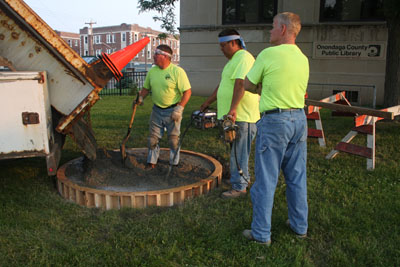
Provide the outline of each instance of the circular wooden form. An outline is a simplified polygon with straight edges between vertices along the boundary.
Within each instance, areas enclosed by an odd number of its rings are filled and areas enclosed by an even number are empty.
[[[59,193],[66,199],[76,203],[82,206],[99,208],[108,210],[113,209],[119,209],[127,207],[132,208],[143,208],[151,206],[171,206],[183,203],[186,199],[207,193],[221,184],[222,174],[222,165],[216,159],[204,154],[181,149],[181,155],[187,154],[205,159],[214,166],[214,170],[208,178],[203,179],[196,183],[168,189],[152,191],[132,192],[124,192],[108,190],[103,190],[81,186],[69,180],[65,173],[68,166],[81,159],[79,158],[69,161],[60,167],[57,172],[57,188]],[[142,150],[144,148],[134,149],[130,148],[129,151]]]

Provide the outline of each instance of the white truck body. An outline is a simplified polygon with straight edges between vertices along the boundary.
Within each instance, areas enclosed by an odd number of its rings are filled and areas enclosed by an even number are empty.
[[[44,156],[49,155],[54,140],[50,102],[47,84],[46,72],[0,72],[0,153],[2,158],[11,158],[40,155]]]

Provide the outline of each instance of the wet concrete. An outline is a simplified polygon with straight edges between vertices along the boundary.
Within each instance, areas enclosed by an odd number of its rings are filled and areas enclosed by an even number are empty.
[[[68,166],[65,173],[69,180],[81,186],[89,187],[98,189],[127,192],[135,192],[160,190],[183,186],[195,183],[210,176],[214,169],[213,164],[204,158],[191,154],[181,153],[181,159],[178,166],[174,166],[168,178],[166,177],[169,167],[169,150],[161,150],[159,161],[154,169],[148,169],[146,163],[147,149],[127,149],[127,160],[123,164],[120,150],[98,150],[96,160],[92,161],[83,157]]]

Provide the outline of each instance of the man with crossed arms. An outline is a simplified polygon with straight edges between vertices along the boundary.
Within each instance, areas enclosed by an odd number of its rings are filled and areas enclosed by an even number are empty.
[[[253,207],[253,218],[250,230],[244,230],[243,234],[246,238],[268,246],[271,242],[271,218],[275,191],[280,171],[282,169],[287,187],[286,192],[289,219],[287,223],[292,231],[300,238],[305,238],[308,227],[307,180],[306,171],[307,149],[307,122],[304,110],[304,97],[306,92],[309,76],[309,66],[307,58],[294,42],[301,28],[301,21],[298,15],[288,12],[275,15],[273,22],[273,27],[270,31],[270,42],[273,46],[263,50],[258,56],[252,68],[245,79],[245,89],[253,92],[257,90],[258,84],[262,84],[260,104],[261,119],[257,123],[256,151],[255,162],[255,182],[251,189],[251,196]]]

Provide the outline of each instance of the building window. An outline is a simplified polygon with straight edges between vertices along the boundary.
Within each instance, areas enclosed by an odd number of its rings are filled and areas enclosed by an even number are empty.
[[[107,51],[107,54],[111,54],[112,53],[112,49],[107,48],[109,49],[105,50]]]
[[[151,59],[151,51],[148,50],[147,53],[147,58],[150,59]]]
[[[354,103],[358,103],[359,96],[357,91],[347,91],[346,89],[345,94],[346,98],[349,102]],[[343,92],[340,90],[333,90],[333,95],[337,94],[338,93]]]
[[[101,49],[96,49],[96,56],[102,55],[101,54]]]
[[[320,7],[320,22],[329,21],[363,21],[384,20],[383,4],[383,0],[354,0],[350,1],[346,0],[321,0]]]
[[[223,24],[246,24],[267,23],[271,23],[274,16],[277,12],[277,0],[223,0],[223,14],[222,16]]]
[[[88,50],[84,50],[84,55],[86,56],[90,55],[89,54]]]
[[[137,42],[138,40],[138,36],[136,32],[134,35],[134,42]]]
[[[67,40],[69,46],[72,47],[72,40],[68,39],[70,40]]]
[[[106,37],[106,42],[109,43],[115,43],[115,34],[107,34]]]
[[[122,41],[125,42],[126,40],[126,33],[122,33]]]
[[[87,44],[88,44],[88,37],[86,35],[84,38],[84,43]]]
[[[78,46],[78,40],[75,40],[75,46]]]
[[[94,43],[96,44],[100,44],[101,42],[101,36],[100,35],[96,35],[92,38],[94,38]]]

